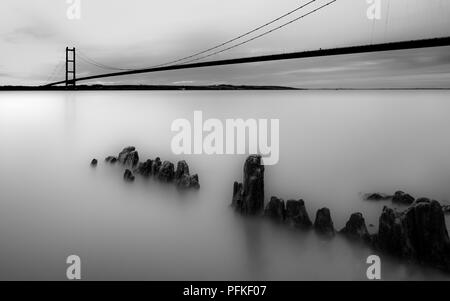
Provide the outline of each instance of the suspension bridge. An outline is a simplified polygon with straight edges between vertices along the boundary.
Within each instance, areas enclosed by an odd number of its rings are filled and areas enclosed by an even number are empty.
[[[72,48],[66,47],[65,62],[65,79],[44,84],[43,87],[49,87],[64,84],[68,87],[75,87],[77,82],[103,78],[176,70],[240,64],[247,64],[252,63],[329,56],[379,52],[436,47],[450,46],[450,37],[440,37],[425,39],[401,41],[374,44],[358,45],[353,45],[344,47],[313,50],[246,57],[228,59],[201,61],[205,59],[230,50],[248,43],[281,29],[310,15],[315,14],[338,1],[339,0],[331,0],[269,30],[261,32],[261,30],[281,20],[310,6],[319,0],[310,0],[310,1],[272,20],[253,29],[212,47],[197,52],[162,64],[136,69],[113,67],[97,62],[81,52],[79,56],[84,62],[103,69],[114,70],[114,72],[110,72],[80,77],[76,77],[76,49]],[[255,36],[243,39],[255,33]]]

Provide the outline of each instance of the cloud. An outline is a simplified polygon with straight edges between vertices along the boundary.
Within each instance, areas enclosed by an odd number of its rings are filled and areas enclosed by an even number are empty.
[[[2,37],[6,42],[15,43],[25,41],[33,40],[37,40],[41,41],[44,40],[49,39],[55,36],[55,31],[50,27],[42,24],[40,25],[19,27],[8,33],[3,35]]]

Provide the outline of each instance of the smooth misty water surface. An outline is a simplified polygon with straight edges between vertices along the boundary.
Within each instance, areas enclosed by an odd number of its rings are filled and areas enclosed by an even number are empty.
[[[362,211],[371,232],[376,231],[382,206],[391,202],[371,202],[360,199],[363,192],[393,192],[401,188],[416,197],[425,196],[442,201],[450,200],[450,109],[450,91],[274,91],[149,92],[2,92],[0,99],[0,279],[65,279],[66,257],[73,253],[82,257],[82,279],[169,280],[312,280],[331,279],[344,280],[365,279],[366,257],[374,251],[338,236],[328,241],[313,234],[277,225],[266,220],[246,218],[234,214],[230,207],[233,180],[242,180],[243,156],[173,155],[170,148],[172,121],[177,118],[193,119],[193,110],[202,110],[205,118],[280,118],[280,160],[277,165],[266,167],[265,180],[266,201],[272,194],[284,198],[303,198],[312,220],[317,209],[326,206],[330,208],[337,229],[342,228],[352,212]],[[182,193],[169,185],[137,177],[135,183],[124,183],[120,166],[107,166],[102,160],[108,155],[115,155],[126,145],[136,145],[142,159],[158,157],[173,161],[187,159],[192,173],[200,174],[201,190]],[[394,259],[382,256],[382,279],[450,279],[435,270],[401,263]],[[93,170],[88,164],[93,157],[99,158],[99,166]]]

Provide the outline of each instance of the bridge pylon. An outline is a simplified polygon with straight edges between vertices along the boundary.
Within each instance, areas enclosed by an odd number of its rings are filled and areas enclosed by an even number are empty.
[[[65,79],[65,83],[66,87],[75,87],[76,85],[76,56],[75,47],[72,48],[66,47],[66,60]]]

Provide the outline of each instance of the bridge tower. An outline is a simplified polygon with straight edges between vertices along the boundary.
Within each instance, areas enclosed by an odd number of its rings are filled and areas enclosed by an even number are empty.
[[[65,83],[66,87],[70,87],[68,86],[75,87],[76,85],[76,56],[75,47],[72,48],[66,47],[66,64],[65,79]]]

